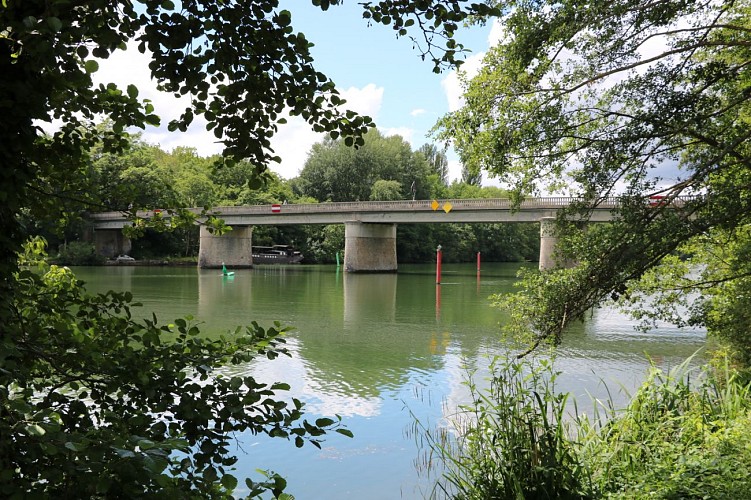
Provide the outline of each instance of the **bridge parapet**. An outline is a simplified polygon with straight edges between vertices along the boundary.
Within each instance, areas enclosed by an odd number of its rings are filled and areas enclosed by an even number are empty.
[[[280,213],[331,213],[354,212],[434,211],[433,200],[400,200],[395,201],[337,202],[329,202],[310,204],[294,204],[282,205]],[[551,209],[555,210],[563,208],[583,199],[570,197],[545,197],[541,198],[530,198],[522,201],[516,208],[510,199],[504,198],[472,199],[442,199],[438,202],[439,206],[438,210],[447,203],[451,203],[451,210],[506,210]],[[247,214],[268,214],[270,210],[270,205],[256,205],[250,206],[216,207],[214,210],[224,215]],[[596,209],[606,209],[611,210],[619,205],[618,197],[609,197],[602,200]]]

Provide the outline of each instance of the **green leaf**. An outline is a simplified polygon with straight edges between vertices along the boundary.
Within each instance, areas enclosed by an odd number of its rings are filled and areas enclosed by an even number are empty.
[[[160,117],[154,114],[150,114],[145,116],[144,121],[148,124],[155,126],[159,126],[160,124]]]
[[[85,71],[90,74],[97,72],[99,68],[99,64],[96,60],[90,59],[85,62]]]
[[[46,22],[53,32],[57,32],[61,31],[62,27],[62,23],[60,19],[56,17],[50,17],[46,19]]]
[[[64,446],[65,448],[75,452],[79,452],[87,448],[86,444],[82,442],[77,442],[79,443],[69,441],[67,442],[66,442]]]
[[[237,391],[242,386],[243,382],[242,378],[240,377],[232,377],[230,381],[230,382],[229,386],[232,391]]]
[[[134,85],[130,83],[127,87],[127,92],[128,96],[134,99],[138,96],[139,92],[138,88]]]
[[[41,442],[40,445],[41,449],[43,450],[45,454],[50,455],[54,455],[58,454],[60,450],[59,450],[57,446],[51,443],[47,442]]]
[[[99,478],[96,485],[96,489],[97,493],[103,494],[108,492],[110,488],[112,483],[112,479],[108,476],[104,476]]]
[[[136,456],[136,455],[133,451],[125,449],[115,448],[114,449],[115,453],[122,458],[132,458]]]
[[[352,438],[354,437],[353,432],[348,429],[337,429],[334,431],[345,436]]]
[[[329,418],[319,418],[315,421],[315,425],[318,427],[327,427],[333,425],[335,421],[333,419]]]
[[[37,424],[30,424],[25,427],[26,432],[30,435],[35,436],[43,436],[46,432],[44,428]]]
[[[155,443],[151,440],[147,439],[140,439],[137,443],[137,444],[141,450],[148,450],[154,447]]]
[[[237,478],[230,474],[224,474],[221,479],[220,482],[227,490],[232,491],[237,487],[238,482]]]

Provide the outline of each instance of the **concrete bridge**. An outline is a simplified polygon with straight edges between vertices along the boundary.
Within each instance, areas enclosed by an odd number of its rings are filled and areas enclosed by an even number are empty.
[[[212,211],[234,229],[221,236],[213,236],[202,224],[200,233],[199,267],[221,267],[222,262],[234,268],[252,267],[252,226],[262,225],[345,224],[345,270],[351,272],[393,272],[397,271],[396,248],[396,225],[400,223],[464,223],[539,222],[541,239],[539,267],[543,269],[555,267],[554,254],[556,239],[553,233],[554,223],[557,212],[577,199],[566,197],[529,198],[514,210],[509,199],[476,199],[354,202],[216,207]],[[89,215],[93,222],[96,248],[100,253],[110,256],[130,251],[130,243],[122,234],[122,227],[131,224],[121,212],[106,212]],[[612,219],[612,210],[618,206],[618,198],[607,198],[593,211],[589,220],[593,222],[605,222]],[[155,212],[141,212],[138,216],[151,217]],[[163,212],[164,219],[170,217]]]

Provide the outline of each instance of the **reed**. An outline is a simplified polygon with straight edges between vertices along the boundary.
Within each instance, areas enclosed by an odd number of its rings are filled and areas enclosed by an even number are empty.
[[[471,403],[461,407],[448,420],[448,425],[431,430],[418,423],[422,431],[418,442],[429,447],[422,466],[437,475],[431,498],[481,499],[668,498],[748,498],[751,490],[751,442],[747,430],[751,424],[751,387],[740,381],[727,362],[722,366],[697,366],[693,357],[667,372],[652,364],[644,384],[632,395],[624,408],[617,409],[611,400],[593,402],[595,411],[589,415],[579,413],[569,394],[555,392],[555,380],[558,375],[549,359],[527,360],[495,358],[487,388],[479,388],[472,373],[465,382],[472,397]]]
[[[432,492],[432,498],[480,499],[499,498],[509,499],[586,498],[590,481],[587,471],[578,460],[573,443],[569,438],[568,424],[564,414],[569,396],[554,392],[556,374],[547,360],[541,360],[536,363],[498,357],[492,361],[492,375],[487,389],[479,389],[471,376],[466,382],[472,396],[472,402],[460,408],[450,419],[450,426],[429,434],[427,439],[434,457],[438,457],[443,473]]]

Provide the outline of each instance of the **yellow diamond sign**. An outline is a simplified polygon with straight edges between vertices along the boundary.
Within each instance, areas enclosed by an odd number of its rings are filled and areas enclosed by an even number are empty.
[[[450,202],[446,202],[443,206],[443,209],[445,213],[449,213],[452,209],[453,207]]]
[[[435,200],[433,200],[431,204],[432,209],[435,211],[438,209],[439,205],[439,203]]]

